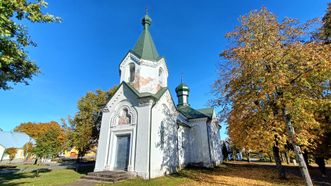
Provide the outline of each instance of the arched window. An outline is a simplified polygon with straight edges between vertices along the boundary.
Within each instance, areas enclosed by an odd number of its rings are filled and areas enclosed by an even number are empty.
[[[121,110],[118,120],[118,125],[129,124],[131,124],[131,115],[129,113],[127,108],[123,108],[125,109]]]
[[[159,76],[158,74],[159,78],[159,83],[162,84],[163,82],[163,69],[161,68],[159,68]]]
[[[129,82],[133,82],[135,78],[135,67],[134,63],[130,63],[129,66],[130,74],[129,78]]]

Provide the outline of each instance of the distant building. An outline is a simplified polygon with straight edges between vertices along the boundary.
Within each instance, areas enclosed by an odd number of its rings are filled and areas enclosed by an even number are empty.
[[[78,150],[76,147],[73,147],[69,149],[64,151],[61,155],[62,157],[70,159],[76,159],[78,156],[79,151]],[[89,159],[95,159],[96,155],[97,148],[95,147],[93,147],[93,148],[85,153],[84,158]]]
[[[23,147],[26,143],[30,142],[34,143],[34,140],[26,134],[21,132],[8,132],[0,131],[0,161],[9,161],[9,155],[5,153],[5,150],[12,147],[17,149],[17,151],[16,155],[14,159],[16,161],[23,161],[25,158],[24,154]]]
[[[168,70],[165,58],[159,55],[157,51],[149,31],[151,23],[151,18],[146,14],[142,21],[144,29],[135,47],[127,53],[119,65],[120,75],[120,85],[117,91],[112,98],[107,104],[103,110],[96,162],[95,171],[102,171],[123,170],[146,179],[152,178],[175,172],[182,167],[191,164],[197,166],[212,167],[221,163],[222,159],[220,140],[220,127],[213,108],[197,109],[192,108],[189,103],[189,96],[190,90],[188,86],[181,82],[176,89],[179,104],[175,104],[169,90],[167,82],[168,76]],[[197,80],[201,74],[197,74]]]

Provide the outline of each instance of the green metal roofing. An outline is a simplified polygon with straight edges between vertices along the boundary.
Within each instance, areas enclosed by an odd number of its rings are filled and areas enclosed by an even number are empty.
[[[215,108],[206,108],[202,109],[198,109],[196,110],[206,115],[211,118],[213,117],[214,109]]]
[[[181,91],[185,90],[183,91],[189,91],[189,88],[186,84],[182,83],[178,85],[175,90],[176,90],[176,92]]]
[[[146,14],[142,20],[142,23],[144,27],[144,29],[137,42],[135,46],[132,51],[132,52],[140,58],[148,60],[155,61],[159,60],[160,58],[150,33],[149,30],[149,26],[151,25],[152,19]]]
[[[154,99],[156,101],[158,101],[162,96],[168,89],[164,87],[161,88],[156,94],[146,93],[141,93],[136,90],[132,85],[127,83],[123,81],[122,84],[129,88],[129,89],[133,91],[132,92],[138,96],[138,98],[145,98],[150,97]]]
[[[185,127],[191,128],[191,126],[189,126],[189,125],[182,122],[178,120],[177,119],[177,124]]]
[[[198,110],[196,110],[192,108],[189,106],[179,106],[178,105],[177,110],[181,113],[186,117],[189,119],[202,118],[207,118],[205,117],[211,118],[212,118],[212,117],[203,113]]]

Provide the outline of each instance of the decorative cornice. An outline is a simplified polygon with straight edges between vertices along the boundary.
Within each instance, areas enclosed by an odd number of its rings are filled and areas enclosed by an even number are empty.
[[[154,103],[153,99],[149,98],[142,98],[144,99],[139,99],[139,106],[150,106]]]
[[[207,123],[208,118],[207,117],[205,118],[199,118],[193,119],[189,119],[189,122],[206,122]]]
[[[130,59],[138,64],[140,64],[141,61],[140,60],[138,57],[130,53]]]

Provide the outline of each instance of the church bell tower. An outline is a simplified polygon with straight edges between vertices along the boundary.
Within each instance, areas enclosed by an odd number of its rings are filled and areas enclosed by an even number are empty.
[[[143,31],[140,36],[136,44],[132,50],[130,50],[120,65],[120,81],[123,82],[123,81],[127,83],[136,89],[140,93],[149,93],[154,94],[158,92],[162,87],[167,87],[168,70],[166,64],[165,59],[159,55],[154,43],[154,42],[150,33],[150,28],[152,21],[146,11],[146,15],[142,18]]]

